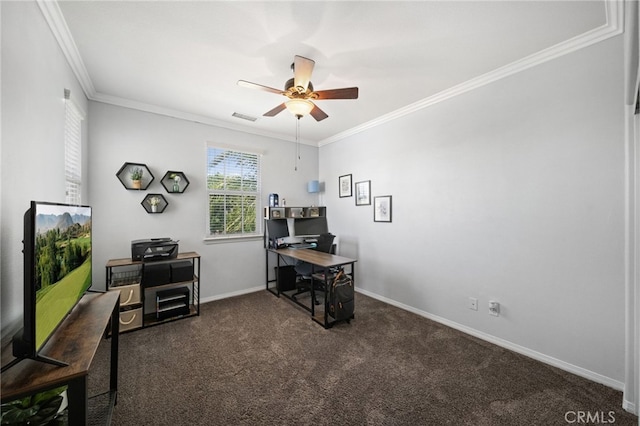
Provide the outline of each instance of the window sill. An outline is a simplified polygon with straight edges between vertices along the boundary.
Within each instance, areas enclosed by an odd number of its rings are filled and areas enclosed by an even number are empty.
[[[262,234],[251,234],[253,235],[231,236],[225,236],[217,237],[209,236],[204,238],[203,242],[206,244],[232,243],[237,242],[255,241],[264,239]]]

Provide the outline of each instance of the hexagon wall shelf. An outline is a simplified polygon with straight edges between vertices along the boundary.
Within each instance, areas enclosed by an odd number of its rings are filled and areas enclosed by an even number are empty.
[[[117,177],[125,188],[129,190],[146,190],[154,179],[153,175],[145,164],[126,162],[123,165],[116,174]],[[136,171],[141,171],[141,177],[136,184],[133,178]]]
[[[183,193],[186,189],[190,183],[188,179],[184,173],[180,171],[167,171],[160,182],[168,193]]]
[[[150,214],[163,213],[168,205],[167,201],[162,194],[155,193],[151,193],[146,195],[141,204],[146,211]]]

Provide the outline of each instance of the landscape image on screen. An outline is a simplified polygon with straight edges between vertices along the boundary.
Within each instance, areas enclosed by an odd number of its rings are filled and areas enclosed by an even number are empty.
[[[39,204],[36,208],[35,221],[35,249],[34,253],[35,267],[34,275],[36,295],[35,314],[36,333],[35,348],[39,349],[91,285],[92,277],[91,248],[91,207]]]

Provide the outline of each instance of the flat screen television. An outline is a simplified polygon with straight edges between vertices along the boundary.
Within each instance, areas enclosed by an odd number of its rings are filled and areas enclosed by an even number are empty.
[[[27,358],[62,366],[68,364],[41,355],[40,351],[51,336],[72,310],[92,284],[92,207],[56,203],[32,201],[29,208],[24,215],[24,304],[23,329],[13,337],[13,355],[17,358],[2,368],[2,372],[20,361]]]

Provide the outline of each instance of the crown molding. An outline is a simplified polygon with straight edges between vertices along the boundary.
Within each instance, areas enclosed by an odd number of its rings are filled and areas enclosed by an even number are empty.
[[[507,65],[442,91],[436,94],[315,143],[308,141],[299,141],[305,144],[319,147],[336,142],[361,132],[407,115],[533,67],[592,45],[623,33],[624,13],[624,0],[605,0],[606,24],[585,33],[533,54]],[[246,126],[238,125],[208,117],[98,93],[94,86],[56,0],[36,0],[49,26],[88,99],[94,101],[102,102],[163,115],[282,140],[291,141],[291,137],[281,134],[262,131]]]
[[[87,98],[91,99],[96,93],[94,86],[80,55],[57,1],[36,0],[39,7],[70,66],[81,86]]]
[[[96,91],[94,86],[59,6],[57,0],[36,0],[36,1],[63,53],[80,84],[86,96],[89,100],[167,116],[180,119],[242,132],[290,142],[296,142],[294,138],[288,135],[260,130],[200,115],[144,103],[101,93]],[[317,147],[317,143],[304,139],[300,139],[299,143]]]
[[[287,135],[274,132],[270,132],[257,129],[253,129],[245,125],[239,125],[210,117],[181,111],[119,97],[97,93],[89,99],[93,101],[118,106],[169,117],[217,127],[240,132],[252,134],[269,138],[292,142],[296,142],[294,137]],[[308,140],[300,139],[299,143],[317,147],[317,144]]]
[[[623,33],[624,11],[623,0],[605,0],[606,24],[526,57],[433,95],[353,128],[320,141],[317,146],[322,146],[333,143],[369,129],[410,114],[462,94],[533,67],[592,45]]]

